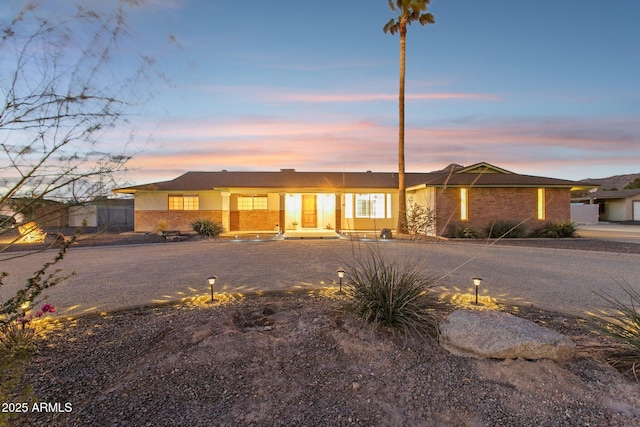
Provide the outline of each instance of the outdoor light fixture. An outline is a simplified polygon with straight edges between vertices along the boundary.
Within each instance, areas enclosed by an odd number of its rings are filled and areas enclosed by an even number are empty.
[[[482,279],[478,277],[474,277],[472,280],[475,287],[475,304],[478,305],[478,289],[481,284],[482,280]]]
[[[214,297],[213,288],[217,278],[217,276],[211,276],[207,278],[207,281],[210,286],[211,292],[211,303],[214,302]]]
[[[342,280],[344,276],[345,272],[345,271],[341,266],[337,271],[337,272],[339,279],[339,293],[342,293]]]

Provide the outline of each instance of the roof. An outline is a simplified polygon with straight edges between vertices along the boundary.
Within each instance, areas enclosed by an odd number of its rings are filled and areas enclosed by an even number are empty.
[[[172,180],[122,188],[113,190],[120,193],[135,193],[139,191],[192,191],[217,190],[235,188],[323,189],[332,190],[346,188],[358,188],[369,189],[398,187],[398,173],[391,172],[298,172],[293,169],[282,169],[278,172],[252,172],[230,171],[208,172],[188,172]],[[424,173],[406,173],[405,178],[407,188],[434,187],[460,187],[465,186],[506,187],[520,186],[541,187],[593,187],[597,186],[574,181],[517,174],[486,163],[479,163],[468,167],[452,164],[439,171]]]
[[[624,199],[638,195],[640,195],[640,189],[630,189],[626,190],[599,190],[593,193],[590,193],[587,198],[590,199]]]

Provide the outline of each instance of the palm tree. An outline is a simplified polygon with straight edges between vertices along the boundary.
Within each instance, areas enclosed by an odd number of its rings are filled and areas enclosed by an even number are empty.
[[[383,31],[392,34],[399,33],[400,37],[400,68],[399,91],[399,131],[398,152],[399,200],[397,233],[405,233],[407,229],[406,196],[405,173],[404,138],[405,119],[404,117],[405,97],[405,72],[406,40],[407,26],[414,22],[418,22],[423,26],[427,24],[435,24],[435,19],[433,14],[427,12],[427,8],[431,0],[388,0],[388,4],[392,11],[400,13],[397,17],[389,20],[384,26]]]

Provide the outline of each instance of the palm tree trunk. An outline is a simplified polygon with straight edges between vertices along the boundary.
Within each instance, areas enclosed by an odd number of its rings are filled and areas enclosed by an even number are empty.
[[[405,116],[404,112],[405,106],[405,67],[406,45],[406,21],[400,23],[399,33],[400,37],[400,70],[399,93],[399,130],[398,153],[398,179],[399,199],[398,210],[397,233],[406,233],[407,229],[405,177],[405,155],[404,144],[405,122]]]

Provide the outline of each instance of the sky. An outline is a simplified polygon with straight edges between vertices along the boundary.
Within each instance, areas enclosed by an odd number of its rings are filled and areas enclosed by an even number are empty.
[[[145,6],[131,11],[130,50],[155,52],[167,81],[154,85],[152,97],[143,110],[128,119],[136,134],[130,146],[134,154],[125,182],[139,184],[172,179],[187,171],[295,169],[299,171],[397,171],[399,38],[382,32],[383,25],[395,15],[384,0],[326,0],[318,2],[291,1],[149,0]],[[517,173],[577,180],[640,172],[640,1],[555,0],[521,1],[433,0],[428,10],[435,15],[436,25],[408,27],[407,45],[406,102],[406,171],[431,172],[454,162],[466,166],[483,161]],[[105,136],[108,141],[127,137],[121,128]],[[126,71],[127,63],[121,59],[114,65]],[[171,48],[163,49],[169,37],[176,39]]]

